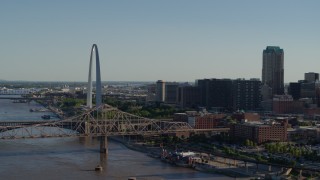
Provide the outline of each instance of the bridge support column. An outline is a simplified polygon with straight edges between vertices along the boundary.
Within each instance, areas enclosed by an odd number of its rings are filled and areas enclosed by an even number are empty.
[[[90,134],[90,127],[88,122],[85,122],[84,125],[84,131],[86,132],[83,132],[87,135]]]
[[[101,136],[100,141],[100,152],[101,154],[105,154],[106,157],[108,153],[108,145],[107,136]]]
[[[268,170],[270,173],[272,170],[272,166],[270,164]]]
[[[100,164],[104,169],[106,166],[107,161],[105,160],[107,160],[107,156],[104,154],[100,153]]]

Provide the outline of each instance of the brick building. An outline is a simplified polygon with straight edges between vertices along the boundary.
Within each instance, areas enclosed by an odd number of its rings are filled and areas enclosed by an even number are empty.
[[[290,95],[275,95],[273,99],[273,113],[278,114],[289,114],[293,113],[294,114],[303,112],[303,102],[298,100],[294,100],[292,96]]]
[[[232,119],[234,119],[238,121],[238,122],[247,121],[249,122],[254,121],[258,121],[259,123],[260,119],[260,115],[257,113],[245,113],[240,112],[232,114]]]
[[[221,119],[225,117],[225,114],[206,114],[208,115],[200,116],[196,117],[195,122],[195,128],[198,129],[209,129],[218,127],[220,123]]]
[[[287,127],[288,123],[287,120],[282,121],[284,122],[278,123],[265,124],[261,123],[249,123],[237,124],[231,125],[230,130],[230,135],[235,138],[244,139],[242,140],[248,139],[259,144],[264,142],[273,141],[281,141],[279,142],[287,141]]]
[[[174,116],[173,121],[186,122],[190,124],[193,127],[197,129],[207,129],[216,128],[221,124],[221,120],[225,117],[225,114],[215,114],[205,113],[207,114],[200,113],[193,111],[189,111],[185,113],[178,113],[174,114]]]

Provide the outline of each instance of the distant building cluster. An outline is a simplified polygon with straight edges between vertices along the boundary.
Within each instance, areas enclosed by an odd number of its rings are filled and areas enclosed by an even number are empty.
[[[243,139],[248,139],[258,144],[271,141],[286,141],[295,138],[320,138],[319,128],[296,128],[304,121],[296,120],[300,117],[315,119],[320,119],[320,90],[319,73],[309,72],[304,74],[304,80],[300,80],[284,85],[284,50],[277,46],[267,46],[262,53],[262,80],[257,78],[245,79],[219,79],[213,78],[196,80],[194,84],[170,82],[159,80],[154,84],[149,85],[148,90],[147,100],[174,106],[184,109],[200,110],[199,112],[195,111],[187,111],[184,113],[175,113],[173,120],[176,121],[188,122],[192,127],[199,129],[207,129],[223,127],[230,127],[229,135],[234,138]],[[291,123],[292,120],[297,123]],[[295,127],[293,131],[291,127]]]
[[[167,104],[174,105],[183,109],[195,109],[203,107],[212,112],[231,112],[241,110],[245,111],[266,112],[274,114],[304,114],[311,117],[320,114],[320,90],[319,73],[311,72],[305,73],[304,80],[300,80],[296,82],[292,82],[285,86],[284,81],[284,50],[277,46],[268,46],[263,50],[262,57],[262,82],[258,78],[244,79],[218,79],[214,78],[208,79],[197,79],[193,85],[187,83],[169,82],[160,80],[153,84],[149,85],[148,90],[147,101],[154,101]]]
[[[201,79],[196,81],[195,85],[191,85],[186,83],[181,84],[176,82],[165,82],[161,80],[157,81],[156,85],[150,85],[149,89],[155,89],[155,101],[164,103],[169,104],[173,104],[178,106],[184,109],[187,108],[193,108],[204,107],[208,109],[225,110],[231,111],[234,110],[246,110],[251,111],[259,109],[261,97],[260,91],[260,87],[261,81],[257,79],[249,79],[251,80],[239,79],[234,80],[228,79]],[[149,91],[149,95],[153,93],[152,91]],[[155,86],[154,88],[150,88],[153,86]]]

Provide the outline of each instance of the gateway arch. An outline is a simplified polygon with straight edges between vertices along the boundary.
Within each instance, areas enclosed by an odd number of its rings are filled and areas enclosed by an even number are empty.
[[[96,61],[96,105],[97,107],[101,105],[102,101],[102,90],[101,83],[100,66],[99,57],[98,48],[96,44],[93,44],[91,50],[90,60],[89,69],[88,81],[87,94],[87,107],[92,108],[92,59],[94,54],[92,53],[95,53]]]

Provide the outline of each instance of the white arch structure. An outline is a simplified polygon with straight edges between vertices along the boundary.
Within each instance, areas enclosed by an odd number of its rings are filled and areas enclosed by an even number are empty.
[[[93,54],[95,51],[96,63],[96,107],[98,107],[101,105],[102,101],[102,90],[101,83],[100,66],[99,57],[98,48],[96,44],[93,44],[92,48],[91,49],[90,61],[89,68],[88,82],[87,93],[87,107],[92,108],[92,62]]]

